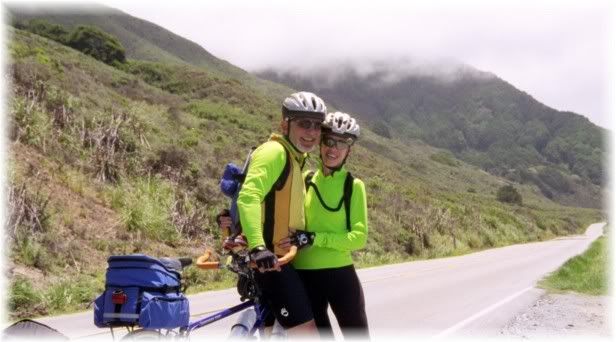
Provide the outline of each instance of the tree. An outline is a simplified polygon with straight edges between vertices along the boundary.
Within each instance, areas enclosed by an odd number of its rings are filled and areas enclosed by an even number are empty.
[[[518,192],[516,188],[511,185],[506,185],[499,188],[497,192],[497,200],[501,202],[522,205],[522,195]]]
[[[68,40],[68,45],[75,49],[93,57],[98,60],[110,65],[113,65],[117,63],[123,63],[126,61],[124,48],[117,38],[93,26],[78,26],[71,34]]]

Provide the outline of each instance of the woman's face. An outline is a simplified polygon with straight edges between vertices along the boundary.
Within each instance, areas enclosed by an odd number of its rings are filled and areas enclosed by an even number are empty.
[[[348,138],[344,138],[340,136],[334,135],[324,135],[321,140],[320,147],[320,151],[321,159],[323,163],[326,167],[331,169],[339,167],[345,159],[350,152],[350,147],[353,143],[352,139]]]

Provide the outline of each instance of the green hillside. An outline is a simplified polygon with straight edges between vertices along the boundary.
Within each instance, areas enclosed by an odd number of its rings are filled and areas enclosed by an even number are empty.
[[[607,131],[596,126],[583,116],[568,112],[560,112],[546,106],[492,74],[478,71],[466,66],[455,67],[450,70],[423,70],[412,72],[394,65],[376,66],[371,72],[360,72],[353,66],[330,65],[326,68],[308,73],[270,70],[259,73],[260,76],[295,88],[310,89],[324,96],[337,106],[362,116],[374,130],[383,136],[404,140],[420,139],[433,146],[448,149],[457,157],[496,175],[505,177],[513,181],[537,186],[545,196],[566,205],[602,208],[601,188],[604,183],[604,161]]]
[[[41,20],[61,25],[70,30],[79,25],[92,25],[100,28],[118,38],[126,50],[127,58],[171,64],[186,64],[206,68],[211,73],[228,78],[234,78],[250,85],[271,96],[283,99],[286,93],[286,88],[274,83],[256,77],[244,70],[214,56],[197,44],[183,37],[177,35],[157,25],[109,7],[93,4],[73,4],[69,6],[57,7],[45,5],[36,5],[14,4],[6,7],[8,20],[13,26],[26,25],[32,21]]]
[[[209,66],[197,66],[160,59],[145,61],[128,56],[127,62],[110,66],[71,48],[35,34],[9,27],[7,39],[8,69],[11,82],[7,117],[10,124],[8,214],[10,299],[9,312],[14,319],[84,309],[102,288],[107,256],[114,254],[145,253],[157,256],[198,256],[206,246],[217,250],[220,236],[214,222],[214,214],[228,203],[218,190],[218,180],[226,161],[241,162],[249,148],[262,141],[279,125],[280,93],[293,91],[282,86],[237,79]],[[385,138],[366,128],[349,161],[349,168],[367,184],[370,229],[368,247],[354,255],[361,266],[461,254],[480,249],[582,232],[588,223],[601,219],[599,210],[560,206],[544,197],[535,186],[514,184],[524,199],[521,205],[501,203],[495,199],[498,189],[509,182],[455,158],[451,153],[412,139]],[[231,284],[229,277],[217,272],[198,272],[191,268],[186,275],[193,290]]]
[[[228,74],[241,73],[242,70],[230,64],[215,57],[195,43],[174,34],[157,25],[129,15],[115,9],[94,4],[85,5],[57,8],[41,6],[33,7],[8,7],[9,19],[15,23],[26,23],[31,20],[44,17],[47,21],[60,24],[68,28],[72,28],[78,25],[91,25],[99,27],[118,38],[122,43],[130,58],[168,63],[189,64],[205,67]]]

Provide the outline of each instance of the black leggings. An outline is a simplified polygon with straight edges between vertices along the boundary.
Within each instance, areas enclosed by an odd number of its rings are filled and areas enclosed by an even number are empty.
[[[327,311],[329,305],[330,305],[345,338],[352,338],[369,339],[369,332],[365,307],[365,302],[362,287],[353,265],[339,268],[312,270],[296,270],[303,282],[310,301],[316,325],[319,329],[321,337],[325,339],[333,339],[333,332]]]

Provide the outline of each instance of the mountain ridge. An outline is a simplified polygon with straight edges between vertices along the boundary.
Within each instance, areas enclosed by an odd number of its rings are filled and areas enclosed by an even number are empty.
[[[604,183],[603,159],[605,151],[604,138],[609,132],[595,125],[586,117],[570,112],[558,111],[547,106],[493,74],[479,71],[469,66],[454,67],[444,74],[425,72],[419,75],[402,71],[392,77],[392,65],[375,68],[368,71],[359,71],[351,65],[331,65],[327,68],[306,73],[271,69],[255,73],[260,77],[296,88],[309,89],[329,99],[335,105],[357,115],[386,137],[394,136],[403,140],[411,138],[420,139],[431,145],[450,150],[458,157],[493,173],[518,181],[535,183],[547,195],[557,199],[569,189],[567,180],[560,185],[548,185],[529,171],[534,167],[544,168],[555,177],[580,177],[597,188]],[[599,198],[594,205],[601,206]]]

